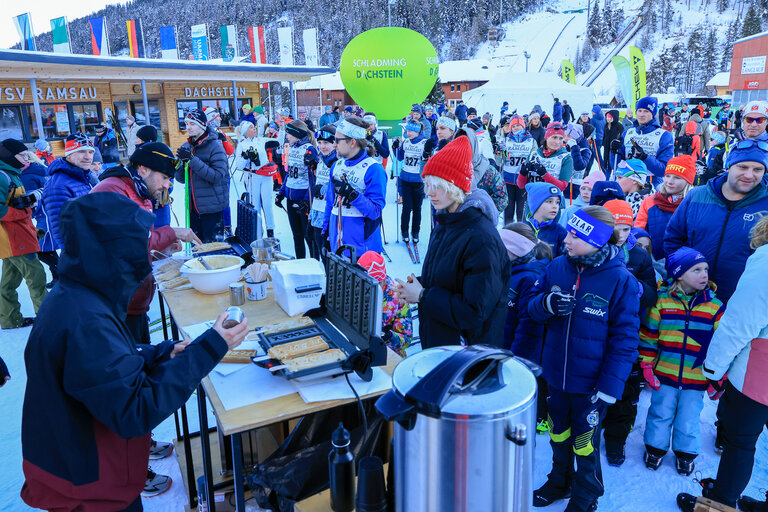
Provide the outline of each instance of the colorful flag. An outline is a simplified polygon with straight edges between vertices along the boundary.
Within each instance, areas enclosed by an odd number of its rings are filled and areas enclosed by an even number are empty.
[[[50,22],[52,31],[53,51],[56,53],[72,53],[70,45],[68,27],[66,17],[59,17],[61,18],[51,19]]]
[[[277,29],[280,54],[280,64],[283,66],[294,66],[293,54],[292,27],[280,27]]]
[[[630,46],[629,53],[630,57],[629,61],[630,65],[632,84],[631,107],[634,111],[637,102],[642,98],[647,96],[646,87],[646,73],[644,59],[641,50],[634,46]]]
[[[191,26],[192,48],[194,60],[209,60],[209,48],[208,43],[207,28],[206,24],[200,24]]]
[[[140,19],[138,20],[130,20],[126,21],[129,47],[129,56],[135,58],[145,58],[145,51],[143,33],[141,21]]]
[[[160,28],[161,59],[171,59],[175,60],[179,59],[178,49],[175,26],[165,26]]]
[[[630,65],[626,58],[619,56],[613,56],[611,60],[616,72],[623,99],[627,105],[631,105],[634,111],[634,106],[631,101],[632,95],[632,80],[630,68]]]
[[[238,53],[236,25],[228,25],[226,26],[220,26],[221,48],[221,54],[224,62],[229,62],[236,61]]]
[[[14,23],[19,34],[21,42],[21,50],[36,51],[35,39],[33,31],[31,17],[29,13],[24,13],[13,18]]]
[[[562,70],[562,79],[568,83],[575,84],[575,71],[572,63],[568,60],[563,59],[561,64]]]
[[[92,44],[92,50],[94,55],[110,56],[105,17],[100,17],[98,18],[90,18],[89,23],[91,28]]]
[[[317,33],[317,27],[303,30],[303,39],[305,58],[305,65],[310,66],[318,66],[318,56]]]
[[[266,52],[263,26],[248,27],[248,35],[250,50],[251,62],[254,63],[266,64]]]

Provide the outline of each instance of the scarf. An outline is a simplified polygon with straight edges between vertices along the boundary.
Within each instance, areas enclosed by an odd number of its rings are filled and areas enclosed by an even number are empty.
[[[150,199],[151,201],[152,198],[148,190],[146,183],[136,170],[131,167],[128,170],[132,179],[136,193],[144,200]]]
[[[547,158],[549,157],[558,150],[552,150],[546,147],[542,149],[543,156]]]
[[[656,206],[661,210],[665,212],[673,213],[681,203],[680,196],[669,195],[665,195],[660,192],[656,192],[653,197],[653,201]]]
[[[533,260],[534,256],[535,248],[525,255],[511,260],[509,264],[513,267],[525,264]]]
[[[590,255],[580,256],[574,256],[566,255],[569,262],[577,266],[593,267],[597,267],[604,263],[610,256],[615,255],[619,248],[610,244],[606,244],[595,253]]]

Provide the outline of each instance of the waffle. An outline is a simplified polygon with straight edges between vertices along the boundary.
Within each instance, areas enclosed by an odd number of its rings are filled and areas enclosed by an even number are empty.
[[[329,349],[328,344],[319,336],[309,338],[274,346],[268,350],[268,354],[271,358],[280,360],[284,362],[289,359]]]
[[[251,357],[257,354],[257,350],[229,350],[225,355],[220,362],[223,363],[242,363],[244,364],[251,363]]]
[[[297,372],[343,360],[345,359],[345,353],[338,349],[332,349],[282,361],[290,372]]]
[[[172,289],[177,288],[183,285],[190,283],[189,279],[185,276],[180,276],[162,283],[165,289]]]
[[[231,244],[224,242],[210,242],[197,245],[193,248],[193,252],[200,254],[210,252],[218,251],[231,248]]]

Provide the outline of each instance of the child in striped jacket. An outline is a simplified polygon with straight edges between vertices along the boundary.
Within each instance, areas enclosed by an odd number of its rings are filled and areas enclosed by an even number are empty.
[[[708,280],[708,263],[702,254],[690,248],[684,247],[667,257],[668,281],[660,288],[656,305],[648,310],[640,328],[640,362],[644,378],[652,391],[651,404],[648,412],[644,439],[646,446],[645,463],[648,468],[657,470],[670,446],[670,433],[678,473],[689,476],[694,468],[694,460],[701,448],[699,418],[703,405],[703,396],[708,387],[707,379],[702,375],[702,365],[713,334],[724,311],[723,303],[715,297],[715,285]]]

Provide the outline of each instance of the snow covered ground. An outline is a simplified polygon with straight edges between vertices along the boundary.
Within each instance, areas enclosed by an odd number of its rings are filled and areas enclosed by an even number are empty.
[[[690,477],[679,476],[675,471],[673,457],[668,456],[659,472],[648,471],[642,463],[644,423],[650,395],[645,390],[641,397],[637,426],[628,439],[627,461],[622,468],[609,467],[603,459],[603,470],[606,494],[600,501],[600,510],[616,512],[643,510],[658,512],[673,512],[677,510],[674,499],[678,492],[697,492],[698,486],[694,481],[694,476],[715,476],[719,457],[713,452],[715,405],[707,399],[702,417],[702,452],[697,462],[697,472]],[[0,449],[2,463],[0,467],[0,511],[20,511],[31,510],[18,498],[23,481],[20,437],[21,411],[25,385],[23,353],[30,328],[20,330],[0,332],[0,354],[9,367],[13,379],[0,390]],[[384,211],[384,226],[388,243],[385,247],[393,262],[387,264],[389,275],[403,278],[412,272],[418,274],[419,266],[412,264],[403,243],[395,243],[396,229],[395,186],[390,180],[387,206]],[[159,497],[143,500],[146,511],[170,512],[182,511],[187,501],[176,457],[172,456],[166,460],[153,462],[152,467],[157,472],[171,475],[174,481],[172,489]],[[758,444],[758,453],[754,473],[746,494],[757,497],[768,487],[768,440],[763,435]],[[536,436],[535,485],[542,485],[551,466],[551,453],[547,436]],[[276,210],[277,237],[281,239],[283,251],[293,254],[289,225],[284,213]],[[155,439],[170,440],[176,435],[172,417],[171,417],[154,430]],[[424,203],[421,250],[422,258],[426,253],[429,230],[429,204]],[[197,400],[194,394],[187,404],[191,428],[194,432],[198,428]],[[179,219],[183,218],[183,188],[178,186],[174,192],[174,210]],[[19,292],[25,316],[34,315],[26,288],[22,286]],[[243,185],[238,183],[231,190],[231,203],[235,212],[235,202]],[[565,501],[544,509],[553,512],[561,512],[565,506]],[[160,318],[156,300],[150,312],[151,320]],[[209,422],[213,425],[212,413],[209,409]]]

